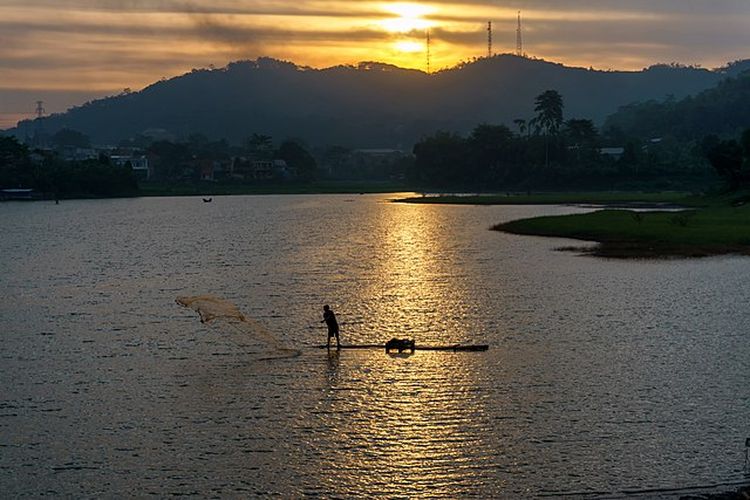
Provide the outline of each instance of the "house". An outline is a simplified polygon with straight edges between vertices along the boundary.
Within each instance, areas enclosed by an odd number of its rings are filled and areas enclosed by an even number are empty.
[[[272,160],[255,160],[251,162],[252,168],[251,167],[252,178],[256,180],[271,180],[274,176],[274,165]]]
[[[124,167],[129,164],[138,177],[142,179],[148,179],[152,176],[149,167],[149,160],[145,155],[125,154],[115,154],[110,156],[110,160],[115,166]]]
[[[340,178],[357,179],[377,179],[386,178],[392,175],[396,166],[411,154],[398,149],[380,148],[373,149],[357,149],[346,153],[338,151],[328,159],[330,161],[324,161],[324,169],[328,171],[330,175]]]
[[[286,161],[282,159],[277,159],[273,161],[274,176],[289,180],[297,177],[298,173],[296,169],[288,165]]]
[[[610,157],[618,161],[623,155],[625,151],[625,147],[607,147],[605,148],[599,148],[599,152],[601,155]]]
[[[60,152],[60,157],[65,161],[78,161],[95,160],[99,158],[99,152],[93,148],[85,148],[70,146],[64,146]]]
[[[254,160],[243,157],[236,157],[232,159],[231,176],[237,179],[248,180],[269,180],[274,178],[274,160]]]

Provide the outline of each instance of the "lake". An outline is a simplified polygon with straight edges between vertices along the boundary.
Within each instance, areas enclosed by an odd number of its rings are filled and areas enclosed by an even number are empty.
[[[671,495],[750,480],[744,465],[745,438],[750,436],[750,258],[726,257],[699,260],[625,261],[598,259],[554,250],[570,241],[508,235],[488,230],[493,224],[522,217],[580,212],[583,208],[555,206],[448,206],[392,204],[392,195],[216,196],[210,204],[198,198],[153,198],[0,204],[1,365],[0,426],[0,490],[7,496],[163,496],[482,497]],[[470,343],[491,345],[487,353],[417,352],[411,356],[389,356],[379,350],[329,352],[314,347],[326,341],[321,305],[330,304],[339,318],[344,343],[381,343],[393,337],[409,337],[426,344]],[[175,303],[176,297],[210,295],[234,304],[248,319],[248,324],[219,320],[203,324],[196,313]],[[266,335],[301,354],[276,360]]]

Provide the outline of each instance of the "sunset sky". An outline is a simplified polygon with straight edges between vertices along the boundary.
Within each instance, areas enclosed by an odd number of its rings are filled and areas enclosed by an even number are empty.
[[[604,69],[639,69],[657,62],[679,62],[713,67],[750,56],[750,0],[477,0],[461,2],[443,0],[419,2],[306,0],[0,0],[0,129],[33,111],[37,99],[45,100],[48,112],[60,111],[94,97],[116,93],[127,87],[136,90],[161,78],[175,76],[197,67],[222,66],[231,61],[267,56],[290,60],[299,64],[320,67],[374,60],[420,69],[425,69],[424,30],[431,29],[433,69],[451,66],[460,61],[486,54],[486,21],[493,20],[495,53],[513,52],[517,10],[523,10],[525,50],[530,55],[567,64]]]

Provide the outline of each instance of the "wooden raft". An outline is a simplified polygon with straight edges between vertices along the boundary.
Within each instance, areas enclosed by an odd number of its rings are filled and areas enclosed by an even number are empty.
[[[452,345],[439,346],[423,345],[415,345],[414,350],[417,351],[438,351],[461,352],[477,352],[486,351],[489,349],[489,345],[476,345],[454,344]],[[376,349],[385,350],[385,344],[342,344],[339,349]],[[324,349],[328,347],[327,345],[320,345],[316,348]],[[330,347],[332,349],[336,349],[336,345],[332,343]]]

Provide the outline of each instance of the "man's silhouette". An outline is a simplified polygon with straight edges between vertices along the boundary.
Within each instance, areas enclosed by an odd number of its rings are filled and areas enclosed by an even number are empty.
[[[324,319],[320,322],[326,322],[328,329],[327,348],[331,349],[330,348],[331,337],[335,337],[337,344],[337,349],[340,349],[339,328],[335,315],[328,305],[323,306],[324,311],[323,316]]]

